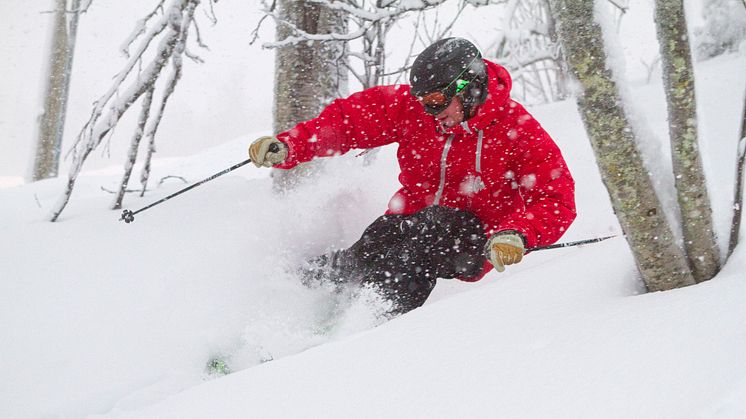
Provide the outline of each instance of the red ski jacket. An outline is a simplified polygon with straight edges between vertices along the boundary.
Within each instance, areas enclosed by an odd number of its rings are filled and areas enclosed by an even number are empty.
[[[470,211],[483,221],[487,237],[500,230],[516,230],[523,234],[529,247],[552,244],[560,238],[575,218],[574,182],[558,147],[535,119],[518,103],[510,99],[511,79],[506,69],[485,59],[488,70],[489,96],[471,119],[444,132],[440,131],[434,117],[426,113],[420,103],[412,96],[408,85],[377,86],[334,101],[316,118],[304,122],[277,136],[289,149],[288,160],[275,167],[287,169],[314,158],[346,153],[351,149],[366,149],[398,142],[399,180],[402,186],[390,200],[387,213],[408,214],[416,212],[430,205],[442,205]],[[460,279],[475,282],[493,267],[486,261],[482,273],[476,277]]]

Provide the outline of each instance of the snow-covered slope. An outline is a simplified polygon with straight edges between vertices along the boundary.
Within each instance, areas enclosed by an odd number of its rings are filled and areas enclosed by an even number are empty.
[[[333,302],[324,291],[302,288],[290,271],[298,262],[331,246],[348,246],[382,210],[396,186],[395,149],[387,147],[370,167],[351,154],[334,160],[319,179],[284,197],[272,196],[266,171],[247,166],[138,215],[133,225],[118,222],[119,212],[106,209],[113,196],[100,188],[115,188],[120,168],[86,173],[62,221],[53,224],[43,221],[62,190],[62,178],[0,190],[0,416],[7,417],[385,417],[738,417],[746,416],[746,311],[740,299],[746,292],[746,251],[740,248],[720,275],[709,283],[665,293],[640,294],[633,261],[622,238],[582,247],[534,253],[504,274],[492,273],[476,284],[441,281],[424,307],[387,323],[377,324],[369,304],[357,303],[330,329],[328,321]],[[721,239],[726,239],[736,134],[741,110],[712,91],[725,76],[742,91],[744,57],[727,57],[701,66],[704,143]],[[619,231],[574,104],[565,102],[534,109],[536,116],[559,143],[576,178],[579,218],[562,241],[605,235]],[[154,179],[177,175],[194,182],[244,159],[246,146],[256,135],[248,135],[192,157],[157,161]],[[654,88],[634,88],[654,132],[664,123]],[[126,207],[136,209],[185,186],[172,177],[143,197],[127,196]],[[205,377],[204,365],[214,355],[228,359],[235,372],[223,378]]]
[[[742,300],[746,286],[737,273],[746,267],[743,252],[716,281],[686,290],[631,297],[626,289],[631,259],[620,243],[605,243],[593,248],[571,251],[549,264],[520,272],[425,307],[370,331],[187,390],[154,407],[121,417],[235,418],[254,417],[449,417],[692,417],[731,413],[720,417],[742,417],[746,412],[746,359],[742,353],[746,340],[746,315]],[[606,260],[600,266],[588,260]]]

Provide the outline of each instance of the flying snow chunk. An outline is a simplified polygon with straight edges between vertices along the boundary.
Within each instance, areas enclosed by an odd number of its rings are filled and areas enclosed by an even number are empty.
[[[394,195],[396,196],[392,197],[389,203],[389,207],[392,211],[397,212],[402,211],[404,208],[405,203],[403,198],[398,195]]]
[[[536,182],[536,175],[534,174],[530,174],[523,176],[520,181],[521,186],[526,189],[530,189],[534,187]]]

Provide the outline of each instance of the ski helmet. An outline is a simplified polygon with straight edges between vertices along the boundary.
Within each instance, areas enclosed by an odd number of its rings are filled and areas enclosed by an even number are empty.
[[[487,95],[487,77],[486,66],[478,49],[470,42],[462,38],[447,38],[438,41],[429,46],[418,55],[413,64],[410,73],[411,94],[422,101],[426,111],[431,114],[437,114],[446,108],[453,98],[457,96],[461,99],[464,111],[464,119],[471,118],[475,106],[485,102]],[[436,95],[436,100],[421,100],[433,92],[438,92],[442,95],[443,99]]]

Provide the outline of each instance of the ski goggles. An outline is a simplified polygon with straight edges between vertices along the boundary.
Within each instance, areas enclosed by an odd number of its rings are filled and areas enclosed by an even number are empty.
[[[463,91],[467,87],[470,82],[467,80],[461,79],[457,79],[443,89],[434,91],[425,95],[417,97],[418,101],[422,104],[426,112],[433,115],[439,114],[449,106],[454,97]]]

